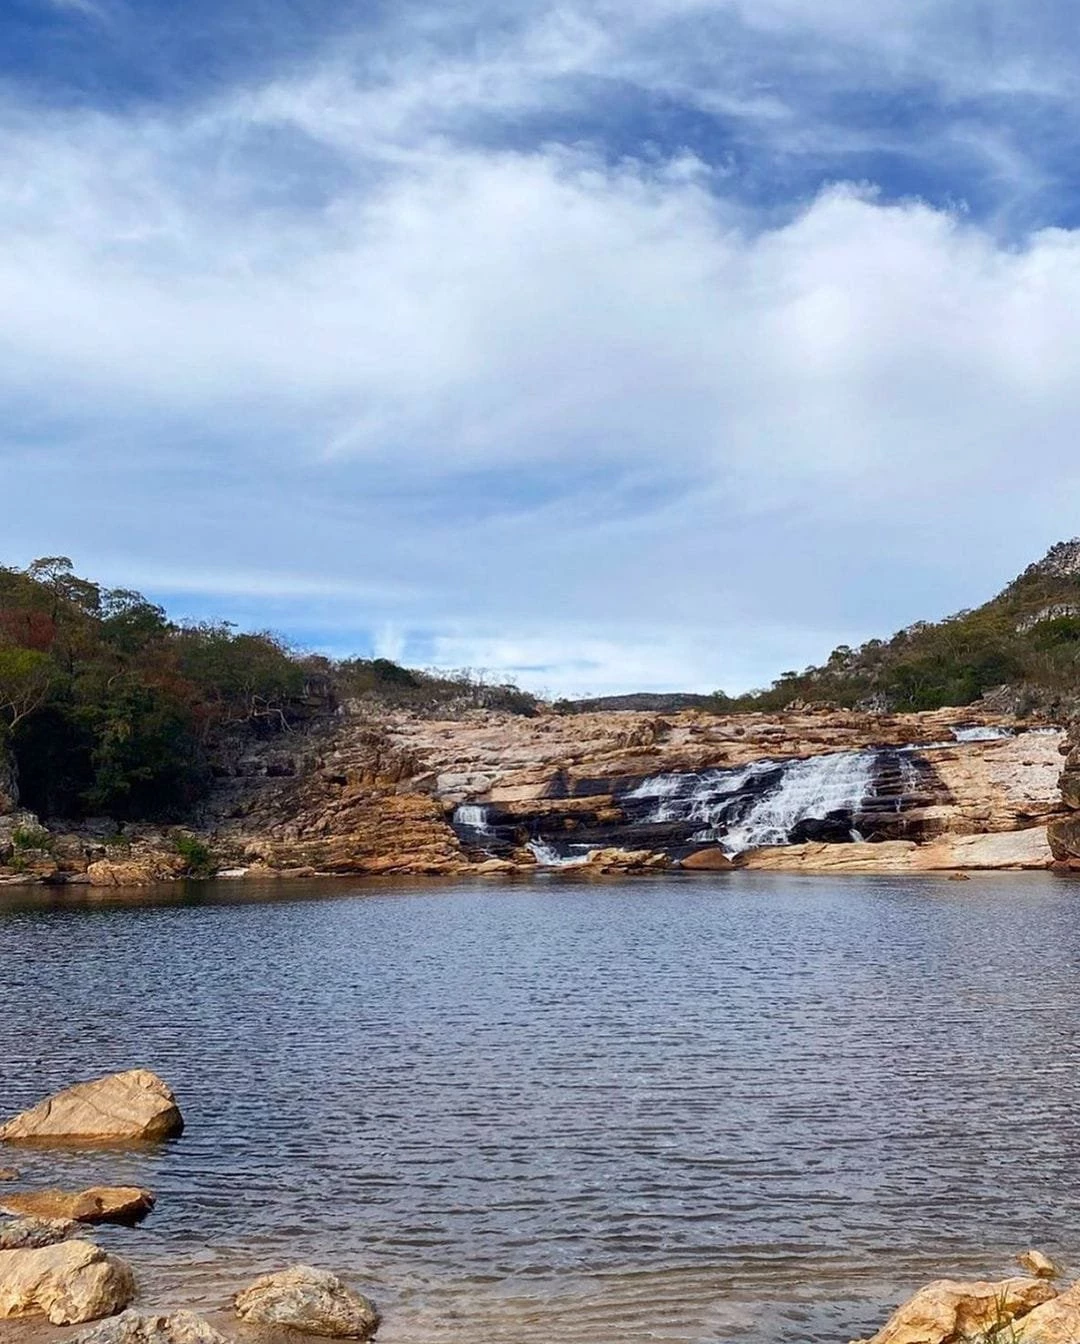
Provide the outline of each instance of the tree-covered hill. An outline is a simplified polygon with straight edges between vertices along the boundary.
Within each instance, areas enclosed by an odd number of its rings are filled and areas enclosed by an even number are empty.
[[[1062,713],[1073,709],[1080,694],[1080,539],[1055,545],[1043,560],[1033,565],[990,602],[936,622],[919,622],[886,639],[873,639],[857,648],[837,647],[824,665],[782,674],[769,689],[734,697],[718,695],[718,704],[728,711],[779,709],[795,701],[908,711],[972,704],[986,693],[1007,685],[1015,707],[1024,713],[1033,709]]]
[[[328,715],[345,699],[409,707],[421,713],[452,713],[464,707],[491,705],[516,712],[531,712],[536,701],[513,687],[492,687],[464,674],[448,677],[412,671],[383,659],[330,660],[293,651],[271,633],[242,633],[228,623],[178,624],[137,591],[107,588],[77,575],[67,557],[47,557],[22,569],[0,567],[0,756],[14,760],[21,803],[42,815],[76,818],[97,813],[122,820],[182,818],[207,791],[215,755],[231,740],[296,731]]]

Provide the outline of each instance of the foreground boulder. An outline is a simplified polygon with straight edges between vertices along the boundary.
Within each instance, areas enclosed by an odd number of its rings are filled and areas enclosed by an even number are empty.
[[[864,1344],[956,1344],[970,1336],[981,1336],[1021,1317],[1055,1298],[1055,1289],[1045,1281],[1028,1278],[1012,1278],[1001,1282],[937,1280],[925,1287],[897,1310],[882,1329]]]
[[[70,1087],[17,1116],[0,1128],[0,1141],[33,1143],[98,1142],[166,1139],[182,1132],[183,1120],[173,1092],[158,1076],[147,1070],[136,1069]]]
[[[365,1297],[349,1290],[335,1274],[305,1266],[294,1266],[286,1270],[261,1277],[234,1297],[235,1312],[243,1321],[263,1325],[281,1325],[306,1334],[335,1338],[369,1339],[376,1332],[380,1319],[377,1308]]]
[[[1080,1284],[1074,1286],[1051,1301],[1034,1309],[1017,1323],[1014,1333],[1017,1344],[1073,1344],[1080,1339]]]
[[[229,1344],[226,1338],[203,1318],[189,1311],[180,1311],[170,1315],[157,1315],[128,1310],[77,1335],[72,1344]]]
[[[146,1216],[154,1207],[155,1197],[150,1191],[137,1187],[95,1187],[78,1192],[67,1192],[56,1189],[6,1194],[0,1194],[0,1209],[10,1213],[45,1219],[57,1219],[88,1223],[107,1222],[134,1222]]]
[[[0,1250],[25,1249],[38,1249],[59,1243],[73,1236],[77,1230],[77,1223],[66,1219],[23,1217],[0,1224]]]
[[[100,1319],[121,1310],[129,1304],[135,1293],[134,1275],[127,1263],[87,1241],[73,1240],[39,1249],[0,1250],[0,1320],[42,1314],[55,1325],[76,1324]]]

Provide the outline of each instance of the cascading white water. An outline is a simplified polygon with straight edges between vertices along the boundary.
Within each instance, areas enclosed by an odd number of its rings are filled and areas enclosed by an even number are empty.
[[[573,847],[570,854],[562,854],[554,846],[543,840],[534,840],[527,845],[540,866],[561,868],[582,866],[588,862],[589,846]]]
[[[787,844],[794,828],[802,821],[825,818],[834,811],[858,811],[873,788],[876,751],[826,754],[785,765],[779,785],[757,801],[741,820],[717,838],[730,854],[762,846]]]
[[[493,832],[489,819],[489,809],[484,806],[472,804],[464,804],[456,807],[452,820],[453,825],[469,829],[479,836],[491,836]]]
[[[1016,734],[1012,729],[992,726],[973,726],[961,728],[953,728],[952,732],[956,742],[963,743],[1000,740],[1013,738]]]
[[[765,760],[737,769],[713,769],[692,773],[658,775],[645,780],[625,797],[629,800],[656,800],[655,805],[638,816],[639,823],[656,824],[685,821],[701,823],[710,828],[721,826],[734,801],[757,779],[778,769],[777,763]]]

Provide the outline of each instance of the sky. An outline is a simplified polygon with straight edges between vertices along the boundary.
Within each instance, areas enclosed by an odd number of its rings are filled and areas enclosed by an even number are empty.
[[[861,640],[978,604],[1080,523],[1080,8],[1061,0],[228,0],[7,0],[0,15],[0,564],[61,553],[102,583],[142,589],[178,617],[219,617],[281,633],[302,648],[478,671],[553,696],[648,690],[743,691]]]

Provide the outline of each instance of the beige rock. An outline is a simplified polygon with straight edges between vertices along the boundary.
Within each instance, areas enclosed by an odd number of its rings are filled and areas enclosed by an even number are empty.
[[[99,1247],[87,1241],[72,1240],[39,1249],[0,1250],[0,1320],[42,1314],[55,1325],[76,1324],[100,1319],[123,1309],[132,1300],[135,1290],[134,1277],[130,1268],[123,1260],[107,1254]]]
[[[17,1169],[8,1167],[0,1167],[0,1181],[5,1183],[16,1181],[20,1178],[20,1174]]]
[[[86,870],[91,886],[122,887],[151,885],[158,882],[174,880],[181,874],[184,865],[179,856],[161,852],[152,856],[125,861],[99,860],[88,865]]]
[[[866,873],[908,871],[917,846],[912,841],[889,841],[875,844],[869,843],[835,844],[817,843],[768,847],[748,851],[736,857],[736,865],[741,868],[774,871],[841,872]]]
[[[1047,837],[1047,827],[1041,826],[1021,830],[964,836],[954,835],[943,837],[919,848],[910,863],[914,870],[975,869],[989,870],[1002,869],[1046,869],[1052,864],[1053,856]]]
[[[1022,1318],[1016,1329],[1017,1344],[1073,1344],[1080,1339],[1080,1284],[1076,1284],[1049,1302],[1039,1306]]]
[[[897,1310],[882,1329],[866,1344],[955,1344],[966,1335],[975,1335],[999,1323],[1006,1323],[1055,1298],[1055,1289],[1045,1281],[1031,1278],[1012,1278],[999,1282],[938,1280],[926,1286]]]
[[[0,1195],[0,1209],[9,1213],[47,1219],[63,1219],[86,1223],[107,1222],[131,1222],[139,1220],[152,1210],[156,1199],[150,1191],[136,1187],[95,1187],[78,1192],[67,1192],[55,1189]]]
[[[236,1314],[244,1321],[256,1324],[285,1326],[306,1334],[336,1338],[369,1339],[377,1330],[380,1318],[377,1308],[366,1297],[348,1290],[340,1279],[331,1273],[306,1266],[294,1266],[286,1270],[261,1277],[234,1297]]]
[[[76,1336],[72,1344],[229,1344],[228,1340],[205,1319],[191,1312],[181,1311],[169,1315],[151,1314],[130,1310],[98,1324]]]
[[[666,855],[648,850],[628,850],[617,848],[600,848],[589,852],[585,866],[594,870],[611,871],[667,868],[671,863]]]
[[[1060,1271],[1052,1259],[1037,1249],[1030,1249],[1016,1256],[1019,1265],[1035,1277],[1054,1279],[1059,1276]]]
[[[16,1117],[0,1128],[0,1141],[33,1143],[93,1142],[134,1140],[159,1140],[178,1135],[183,1130],[183,1120],[173,1092],[158,1076],[147,1070],[136,1069],[74,1086],[59,1093]]]
[[[693,852],[682,859],[680,865],[684,869],[690,871],[717,872],[734,870],[735,865],[719,846],[713,846]]]
[[[78,1226],[74,1221],[67,1219],[24,1217],[0,1224],[0,1250],[25,1249],[39,1249],[68,1239],[76,1234]]]

